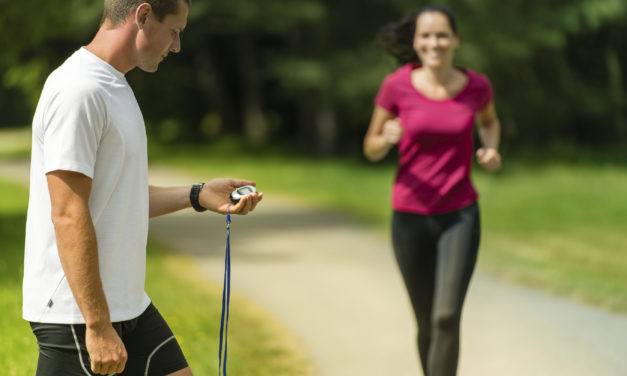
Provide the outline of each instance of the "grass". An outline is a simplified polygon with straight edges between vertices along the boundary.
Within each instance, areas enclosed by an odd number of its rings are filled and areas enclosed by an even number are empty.
[[[190,258],[169,251],[160,244],[151,241],[149,245],[149,263],[147,267],[147,291],[168,322],[180,343],[195,374],[200,375],[218,374],[218,344],[220,324],[221,288],[208,283]],[[237,375],[248,376],[280,376],[307,375],[311,374],[311,368],[302,350],[291,335],[277,322],[261,309],[235,296],[232,296],[229,326],[228,359],[228,372]]]
[[[27,197],[27,193],[23,187],[0,181],[0,238],[2,242],[0,254],[0,331],[2,339],[0,343],[0,368],[3,374],[11,376],[34,375],[37,356],[37,347],[28,323],[21,319],[21,290],[23,270],[24,229]]]
[[[163,149],[152,147],[149,160],[154,164],[165,164],[191,172],[195,176],[244,178],[256,181],[258,189],[267,194],[276,195],[321,207],[336,209],[350,214],[369,222],[387,226],[387,220],[389,216],[389,194],[395,171],[390,164],[365,164],[358,159],[311,158],[283,153],[279,151],[258,153],[253,152],[237,153],[233,152],[236,147],[229,143],[205,147],[178,147]]]
[[[191,259],[180,254],[171,252],[158,243],[150,242],[147,270],[147,286],[148,292],[158,308],[168,321],[181,344],[191,366],[197,375],[217,374],[217,361],[221,296],[221,287],[215,286],[206,281]],[[36,366],[37,346],[27,322],[21,319],[21,286],[23,271],[23,245],[27,192],[23,187],[0,180],[0,236],[2,243],[0,262],[0,355],[0,366],[3,375],[14,376],[34,375]],[[293,338],[276,322],[259,308],[235,296],[231,300],[231,315],[229,335],[229,372],[242,376],[274,376],[311,375],[311,368],[302,350]]]
[[[627,313],[627,232],[624,227],[627,222],[627,167],[612,161],[612,154],[604,151],[575,154],[562,148],[550,164],[527,157],[506,161],[505,170],[492,176],[475,168],[474,179],[481,196],[483,239],[479,264],[482,269],[511,280],[524,283],[618,312]],[[198,177],[232,176],[253,179],[266,195],[293,197],[311,204],[346,212],[374,225],[375,230],[387,231],[389,216],[389,195],[394,173],[394,164],[369,164],[355,158],[339,160],[308,158],[279,153],[232,152],[238,148],[229,142],[213,146],[153,148],[151,161],[183,169]]]
[[[30,155],[31,135],[30,128],[20,127],[0,129],[0,158],[28,157]]]
[[[562,145],[553,148],[523,152],[513,156],[505,155],[505,170],[492,176],[475,169],[474,178],[481,196],[483,229],[480,267],[491,273],[615,311],[627,313],[627,213],[627,157],[622,149],[584,149]],[[208,146],[185,146],[167,147],[151,144],[150,163],[161,163],[185,170],[198,177],[230,176],[255,180],[266,195],[289,197],[321,207],[336,209],[362,219],[379,231],[387,231],[390,212],[389,197],[395,166],[391,163],[368,164],[356,157],[351,159],[324,159],[308,158],[278,150],[260,151],[244,148],[237,142],[227,140]],[[29,139],[22,130],[21,147],[14,145],[12,155],[27,155]]]
[[[627,201],[624,194],[627,187],[627,167],[613,166],[552,164],[535,168],[514,167],[512,171],[495,178],[479,175],[476,180],[482,195],[484,230],[482,266],[493,273],[569,296],[577,300],[598,305],[616,311],[627,313],[627,234],[625,227],[627,220]]]

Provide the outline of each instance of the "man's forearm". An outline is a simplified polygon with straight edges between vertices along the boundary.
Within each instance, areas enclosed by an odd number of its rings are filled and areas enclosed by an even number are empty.
[[[67,217],[54,219],[59,256],[69,285],[86,322],[87,326],[95,328],[110,324],[110,315],[100,275],[97,243],[94,228],[88,212],[80,213]]]
[[[155,217],[173,212],[190,207],[191,205],[189,197],[191,188],[191,184],[190,186],[178,187],[161,187],[149,186],[149,217]]]
[[[91,191],[91,179],[81,174],[73,172],[59,170],[51,172],[47,176],[51,202],[51,215],[55,230],[59,257],[67,280],[75,299],[88,326],[95,327],[101,327],[110,323],[110,317],[106,298],[102,284],[99,267],[98,250],[95,229],[91,217],[88,205],[89,196]]]

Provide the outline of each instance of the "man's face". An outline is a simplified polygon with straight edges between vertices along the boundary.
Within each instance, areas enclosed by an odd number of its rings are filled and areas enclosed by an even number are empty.
[[[178,53],[181,48],[180,34],[186,26],[189,7],[184,0],[179,0],[178,11],[176,14],[172,14],[166,15],[163,21],[159,22],[154,14],[150,11],[138,38],[137,47],[137,66],[141,69],[148,72],[153,72],[157,71],[159,63],[171,52]]]

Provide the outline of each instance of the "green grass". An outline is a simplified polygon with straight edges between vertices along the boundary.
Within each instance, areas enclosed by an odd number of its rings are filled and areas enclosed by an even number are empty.
[[[6,128],[0,129],[0,158],[6,158],[27,157],[30,155],[31,139],[31,132],[30,127],[17,127],[13,128]]]
[[[480,194],[483,228],[480,267],[493,274],[538,287],[611,310],[627,313],[627,193],[627,167],[615,162],[611,163],[612,154],[605,151],[574,154],[563,148],[555,152],[560,156],[551,165],[526,157],[513,161],[505,159],[505,170],[495,175],[489,175],[475,168],[474,178]],[[379,231],[387,231],[389,216],[389,195],[395,167],[390,163],[370,164],[358,159],[333,160],[308,158],[279,153],[234,152],[234,145],[227,143],[201,147],[174,147],[166,149],[152,149],[152,161],[183,169],[200,178],[226,176],[253,179],[266,195],[293,197],[318,206],[346,212],[374,225]]]
[[[275,195],[322,207],[343,211],[369,222],[387,226],[389,215],[389,195],[394,176],[394,167],[388,164],[365,164],[358,159],[309,158],[278,151],[261,153],[249,152],[237,154],[232,151],[233,145],[228,144],[206,147],[177,147],[157,150],[153,147],[150,160],[152,165],[165,164],[191,172],[193,176],[204,177],[230,177],[254,180],[258,188],[266,194]]]
[[[515,166],[511,172],[490,178],[482,174],[475,179],[482,194],[484,229],[482,264],[489,271],[520,281],[620,312],[627,312],[627,212],[627,167],[607,166],[557,164],[532,168]]]
[[[218,375],[218,344],[220,324],[221,288],[208,283],[190,258],[169,251],[155,241],[151,241],[149,248],[150,257],[147,267],[147,290],[149,295],[168,322],[180,343],[194,373],[198,375]],[[303,351],[291,336],[278,323],[262,310],[236,296],[232,296],[229,326],[228,359],[228,372],[236,375],[265,376],[311,375],[311,370]]]
[[[221,287],[209,284],[190,258],[167,250],[161,245],[151,241],[147,269],[147,289],[155,304],[166,318],[180,342],[194,372],[199,375],[217,374],[217,361],[221,299]],[[27,193],[23,187],[0,180],[0,236],[2,243],[0,262],[0,352],[0,367],[3,375],[14,376],[34,375],[37,356],[36,342],[27,323],[21,319],[21,281],[23,273],[23,252],[24,230]],[[262,310],[235,296],[231,302],[231,317],[229,333],[229,372],[243,376],[266,376],[311,375],[311,369],[301,348],[285,330]]]
[[[0,181],[0,237],[1,241],[0,252],[0,337],[0,368],[3,374],[11,376],[34,375],[37,356],[37,347],[28,323],[21,319],[21,291],[23,268],[24,229],[26,217],[27,192],[20,186]]]

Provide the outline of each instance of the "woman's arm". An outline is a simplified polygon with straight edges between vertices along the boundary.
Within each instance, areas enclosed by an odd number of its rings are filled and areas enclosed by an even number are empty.
[[[403,133],[402,128],[395,114],[386,110],[379,106],[375,106],[367,133],[364,139],[363,150],[364,154],[369,161],[378,161],[384,158],[393,146],[398,143]]]
[[[482,147],[477,150],[476,156],[479,164],[488,171],[493,172],[499,170],[501,167],[501,157],[498,151],[500,140],[501,126],[495,110],[493,100],[483,109],[478,111],[475,118],[478,125],[478,132]]]

